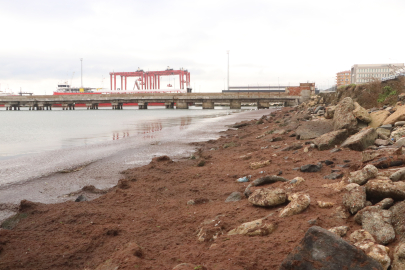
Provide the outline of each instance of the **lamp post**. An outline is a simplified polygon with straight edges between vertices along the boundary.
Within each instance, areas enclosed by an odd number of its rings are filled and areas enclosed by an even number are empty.
[[[228,60],[227,76],[227,87],[228,85],[227,90],[229,90],[229,52],[231,51],[227,50]]]
[[[83,84],[82,75],[82,62],[83,58],[80,58],[81,64],[81,88],[83,88]]]

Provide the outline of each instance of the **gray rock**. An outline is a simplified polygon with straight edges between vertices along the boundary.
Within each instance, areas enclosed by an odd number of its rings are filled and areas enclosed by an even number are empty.
[[[405,121],[397,121],[397,123],[396,121],[394,125],[397,127],[397,126],[401,126],[405,125]]]
[[[308,121],[303,123],[299,126],[295,132],[299,138],[299,139],[303,140],[307,140],[316,138],[320,136],[329,132],[333,131],[333,124],[331,120],[320,120],[318,121]]]
[[[405,240],[405,201],[400,201],[402,202],[398,202],[393,206],[389,209],[391,211],[392,215],[392,223],[394,227],[396,233],[399,237],[400,241],[404,242]]]
[[[392,126],[391,124],[384,124],[386,125],[382,125],[378,128],[388,129],[387,130],[391,131],[393,127]]]
[[[300,149],[303,147],[302,144],[297,143],[293,143],[295,144],[286,147],[281,150],[282,151],[288,151]]]
[[[358,249],[335,234],[327,230],[317,226],[313,226],[308,230],[298,246],[292,251],[282,263],[279,270],[340,270],[344,269],[349,270],[383,270],[382,266],[376,261],[365,254],[362,250]]]
[[[366,129],[361,131],[345,140],[341,146],[342,147],[347,147],[353,150],[358,151],[364,151],[368,146],[373,145],[375,140],[377,137],[377,133],[375,129],[371,128],[370,129]]]
[[[300,169],[301,172],[317,172],[321,170],[322,166],[322,164],[320,163],[316,164],[318,165],[313,164],[309,164],[301,166]]]
[[[392,225],[392,211],[380,209],[372,208],[370,209],[366,209],[362,212],[361,219],[361,224],[363,229],[367,231],[372,235],[373,235],[377,243],[385,245],[390,243],[395,240],[395,233],[394,229]]]
[[[405,127],[401,127],[391,133],[390,136],[390,138],[395,140],[396,141],[398,140],[405,135]]]
[[[363,223],[362,222],[362,216],[363,212],[368,211],[369,211],[372,209],[378,209],[382,210],[387,209],[393,205],[394,201],[392,198],[385,198],[378,203],[374,205],[372,205],[372,203],[368,201],[366,203],[367,206],[361,210],[357,212],[357,213],[354,218],[355,222],[356,222],[359,224]]]
[[[225,201],[226,202],[234,202],[239,201],[241,200],[243,195],[241,194],[243,193],[237,192],[232,192],[227,198]]]
[[[391,131],[387,129],[381,128],[377,128],[376,131],[379,138],[386,140],[390,137],[391,133]]]
[[[335,109],[335,111],[333,119],[334,130],[348,129],[349,133],[353,132],[357,130],[357,120],[353,114],[353,109],[354,111],[355,107],[353,100],[350,97],[346,97],[338,103]]]
[[[343,150],[339,148],[335,148],[329,151],[332,153],[334,153],[342,151]]]
[[[343,203],[350,213],[354,215],[355,214],[360,210],[364,208],[366,203],[366,190],[364,186],[358,186],[352,189],[351,189],[349,193],[346,193],[343,197]]]
[[[325,110],[325,107],[323,106],[319,106],[315,109],[314,114],[317,114],[319,110]]]
[[[325,114],[325,111],[324,110],[320,110],[317,112],[318,113],[316,114],[320,116]]]
[[[78,196],[75,200],[75,202],[79,202],[88,201],[87,197],[84,195],[82,194]]]
[[[320,136],[314,140],[314,143],[318,149],[319,150],[321,151],[330,149],[335,147],[335,145],[338,145],[347,139],[348,135],[349,135],[347,130],[345,129],[341,129],[343,130],[338,130],[324,134]]]
[[[324,180],[325,179],[335,180],[343,177],[343,173],[338,173],[334,172],[326,176],[324,176]]]
[[[288,180],[280,176],[273,175],[271,176],[266,176],[259,178],[255,180],[251,183],[251,186],[258,186],[272,183],[279,182],[287,182]]]

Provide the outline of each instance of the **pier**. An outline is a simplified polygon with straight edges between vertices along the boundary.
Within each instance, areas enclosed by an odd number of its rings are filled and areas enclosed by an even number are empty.
[[[294,106],[309,98],[307,91],[302,91],[301,95],[297,96],[289,95],[285,93],[257,92],[208,93],[151,93],[129,94],[88,94],[66,95],[49,95],[27,96],[6,96],[0,97],[0,105],[4,105],[7,110],[20,110],[21,107],[27,107],[31,110],[50,110],[54,107],[62,107],[63,110],[74,110],[76,105],[81,104],[85,105],[89,109],[98,109],[100,104],[106,104],[110,105],[113,110],[121,110],[127,105],[131,105],[138,104],[139,109],[148,109],[148,104],[153,103],[159,103],[164,104],[167,109],[188,109],[190,105],[197,103],[201,103],[203,109],[214,109],[214,104],[229,104],[231,109],[240,109],[243,102],[244,103],[256,104],[259,109],[265,108],[269,108],[271,103],[280,103],[286,106]]]

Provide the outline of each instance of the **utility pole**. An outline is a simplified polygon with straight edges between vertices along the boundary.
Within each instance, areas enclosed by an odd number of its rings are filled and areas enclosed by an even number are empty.
[[[228,58],[228,62],[227,77],[227,83],[228,87],[227,90],[229,90],[229,52],[231,51],[227,50]]]
[[[82,75],[82,64],[83,58],[80,58],[81,64],[81,88],[83,88],[83,84]]]

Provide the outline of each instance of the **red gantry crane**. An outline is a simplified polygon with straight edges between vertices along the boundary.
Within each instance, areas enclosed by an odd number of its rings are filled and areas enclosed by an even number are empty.
[[[111,90],[117,90],[116,83],[117,76],[121,76],[121,90],[127,90],[127,77],[136,77],[135,83],[133,89],[135,89],[135,85],[138,90],[146,90],[161,89],[161,76],[179,76],[180,88],[178,89],[187,89],[188,92],[191,91],[190,84],[190,72],[182,68],[178,70],[174,70],[168,67],[163,71],[145,71],[139,68],[134,72],[110,72],[110,84]],[[173,86],[170,83],[166,86],[171,87]]]

